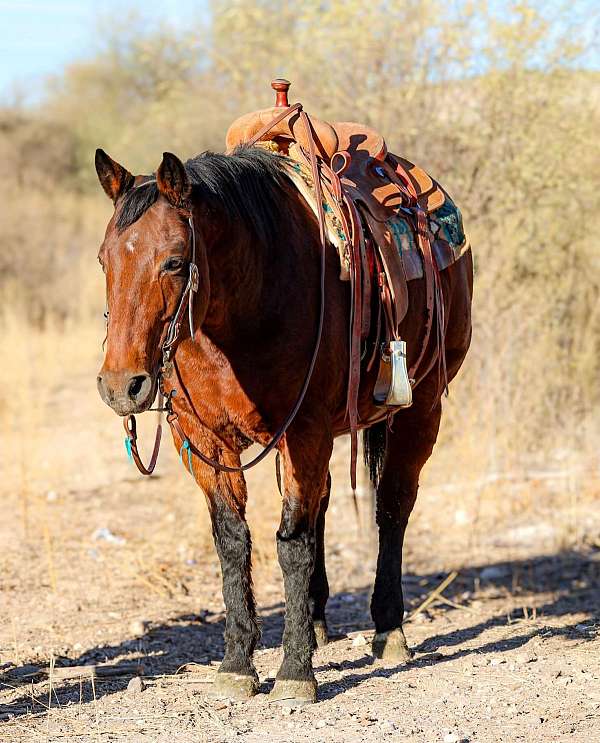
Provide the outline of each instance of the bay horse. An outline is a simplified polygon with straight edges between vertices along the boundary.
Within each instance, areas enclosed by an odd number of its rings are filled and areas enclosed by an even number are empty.
[[[183,163],[176,155],[165,153],[155,175],[134,176],[100,149],[96,154],[96,169],[102,187],[115,206],[98,256],[106,276],[108,322],[105,359],[96,382],[103,400],[120,416],[142,412],[153,405],[160,378],[181,426],[172,433],[178,451],[184,444],[183,430],[196,449],[232,471],[222,471],[193,456],[188,463],[208,502],[216,550],[221,564],[224,602],[226,607],[225,653],[214,683],[218,693],[243,699],[257,693],[258,679],[252,657],[259,635],[251,573],[251,537],[245,517],[247,490],[239,455],[253,443],[268,444],[297,400],[311,356],[319,320],[321,243],[316,216],[284,171],[280,157],[259,147],[245,146],[229,154],[204,153]],[[278,558],[283,575],[286,607],[282,662],[270,698],[296,705],[315,701],[317,687],[312,664],[313,649],[327,641],[326,604],[329,593],[325,564],[324,527],[330,492],[329,464],[334,438],[348,432],[346,405],[349,345],[348,323],[351,302],[349,284],[339,280],[339,258],[333,247],[325,256],[325,316],[318,355],[302,405],[277,447],[283,465],[281,521],[276,536]],[[394,664],[411,658],[403,631],[402,550],[406,525],[416,498],[420,471],[432,452],[440,424],[441,398],[438,370],[433,368],[414,390],[413,405],[394,414],[393,425],[378,423],[364,431],[365,456],[375,488],[379,549],[371,608],[375,629],[372,654]],[[472,260],[470,250],[440,274],[444,306],[447,377],[451,381],[463,362],[471,337]],[[198,270],[193,319],[196,330],[183,323],[167,370],[161,366],[161,349],[185,288],[193,249]],[[424,279],[409,282],[409,310],[400,328],[411,363],[424,337],[426,302]],[[375,411],[373,393],[377,369],[362,373],[358,404],[359,418],[367,421]]]

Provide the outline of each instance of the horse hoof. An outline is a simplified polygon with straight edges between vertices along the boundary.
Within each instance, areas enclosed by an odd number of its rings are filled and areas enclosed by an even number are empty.
[[[277,703],[282,706],[293,707],[299,707],[314,703],[316,702],[316,697],[317,685],[316,680],[299,680],[277,679],[269,697],[269,701]]]
[[[257,694],[259,687],[259,682],[257,676],[247,675],[243,675],[230,672],[217,672],[213,685],[212,691],[214,696],[232,698],[238,700],[248,699]]]
[[[314,622],[314,629],[317,647],[320,648],[328,644],[329,640],[326,622],[318,620]]]
[[[374,636],[372,643],[372,652],[375,657],[395,665],[398,665],[410,662],[413,656],[412,652],[408,647],[402,628],[398,628],[389,632],[379,633]]]

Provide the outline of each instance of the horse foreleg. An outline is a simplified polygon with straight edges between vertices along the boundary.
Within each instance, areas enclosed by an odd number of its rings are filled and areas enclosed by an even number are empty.
[[[375,583],[371,603],[371,612],[376,632],[372,645],[373,655],[393,663],[407,662],[411,657],[402,628],[404,609],[402,585],[402,553],[405,530],[416,499],[420,472],[431,453],[437,437],[441,412],[441,403],[437,403],[430,413],[431,399],[421,405],[417,403],[412,407],[401,412],[395,416],[392,429],[388,430],[384,465],[376,495],[376,517],[379,533],[379,547]]]
[[[325,427],[320,421],[313,425],[302,425],[296,420],[293,431],[288,432],[283,453],[284,465],[284,489],[281,521],[277,534],[277,550],[284,581],[286,612],[283,640],[284,657],[271,694],[271,700],[294,704],[315,702],[317,686],[312,665],[312,656],[316,643],[310,604],[310,587],[315,565],[317,523],[320,505],[325,488],[333,439],[324,433]]]
[[[239,698],[248,698],[258,691],[259,683],[252,656],[260,634],[257,622],[251,575],[251,538],[245,515],[247,491],[243,473],[218,473],[200,462],[194,461],[194,473],[208,500],[215,546],[221,564],[223,597],[226,610],[225,637],[225,654],[215,678],[215,691],[221,695]],[[235,467],[239,462],[238,457],[230,457],[225,463]]]

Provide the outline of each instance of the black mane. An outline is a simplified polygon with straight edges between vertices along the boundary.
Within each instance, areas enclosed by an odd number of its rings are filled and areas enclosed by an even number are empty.
[[[286,212],[286,192],[282,188],[285,179],[282,158],[259,147],[240,146],[230,155],[205,152],[190,159],[184,165],[192,186],[192,199],[209,199],[217,202],[231,221],[240,220],[251,229],[259,240],[265,244],[275,241],[282,229],[282,217]],[[118,230],[122,231],[138,220],[149,207],[156,202],[159,193],[155,178],[151,179],[126,192],[120,201],[116,224]]]

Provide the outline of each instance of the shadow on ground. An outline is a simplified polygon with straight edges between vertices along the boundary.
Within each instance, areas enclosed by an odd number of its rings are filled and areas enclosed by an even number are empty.
[[[536,636],[558,636],[587,642],[597,636],[595,624],[600,621],[600,551],[587,553],[567,552],[524,560],[463,568],[458,577],[442,594],[457,606],[437,602],[435,612],[449,614],[466,607],[475,599],[483,604],[488,599],[526,595],[530,604],[536,607],[537,621],[522,623],[523,631],[511,637],[473,646],[471,642],[492,627],[506,626],[510,621],[523,618],[522,608],[508,615],[504,613],[448,632],[434,635],[416,647],[412,668],[432,666],[470,655],[485,653],[501,653],[523,646]],[[83,665],[114,662],[115,669],[123,666],[125,672],[132,662],[140,662],[147,677],[176,673],[185,664],[193,662],[205,664],[221,660],[223,653],[224,615],[203,612],[200,616],[178,616],[167,623],[149,628],[143,636],[114,645],[97,646],[72,659],[61,659],[57,665]],[[331,633],[336,639],[351,631],[372,629],[368,607],[370,587],[333,595],[327,605]],[[31,685],[31,663],[5,669],[0,676],[0,689],[21,687],[29,690],[8,704],[0,705],[0,714],[14,717],[43,711],[47,705],[47,687],[43,698],[36,697]],[[97,680],[94,690],[87,680],[81,689],[78,679],[53,684],[53,706],[90,702],[103,696],[124,690],[131,675],[116,678]],[[369,655],[356,660],[336,664],[340,669],[358,671],[345,676],[341,682],[320,684],[319,692],[320,699],[330,698],[374,676],[389,677],[402,671],[402,667],[387,668],[375,663]],[[262,624],[262,647],[271,648],[280,646],[283,628],[284,604],[278,603],[260,608]],[[404,581],[406,607],[413,610],[445,577],[441,572],[422,575],[406,575]],[[577,614],[585,614],[585,621],[566,623],[559,627],[546,625],[543,620]],[[456,652],[440,654],[441,648],[456,648]],[[552,599],[535,601],[536,596],[543,596]],[[328,666],[316,666],[317,672]]]

